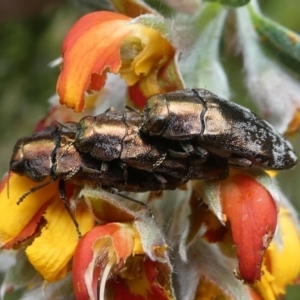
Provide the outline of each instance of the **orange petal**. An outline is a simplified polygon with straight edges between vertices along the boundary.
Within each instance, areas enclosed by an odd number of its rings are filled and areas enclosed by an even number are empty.
[[[117,13],[101,11],[88,14],[81,18],[73,27],[68,34],[64,42],[62,51],[63,57],[63,67],[57,83],[57,90],[60,97],[60,101],[64,104],[78,112],[83,110],[84,106],[84,92],[89,89],[91,82],[91,77],[93,74],[93,84],[98,80],[97,88],[105,83],[105,72],[109,69],[112,73],[117,73],[121,65],[120,50],[120,46],[123,40],[134,28],[128,25],[130,18]]]
[[[251,177],[241,173],[233,176],[229,179],[221,183],[221,194],[224,213],[230,222],[232,231],[233,239],[237,247],[237,252],[239,263],[239,268],[240,276],[248,283],[254,283],[261,279],[261,266],[264,253],[272,238],[276,227],[277,217],[277,208],[272,197],[267,190]]]
[[[9,180],[9,198],[7,192],[7,178],[3,179],[0,191],[0,239],[1,247],[5,246],[10,247],[14,244],[27,238],[35,232],[44,211],[49,202],[51,202],[57,190],[57,182],[52,183],[30,194],[17,206],[17,203],[21,197],[33,187],[42,183],[33,182],[33,181],[24,176],[20,176],[12,173]]]

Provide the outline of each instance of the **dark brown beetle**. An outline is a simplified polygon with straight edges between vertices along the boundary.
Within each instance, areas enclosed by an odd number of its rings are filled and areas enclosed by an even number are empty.
[[[36,182],[44,181],[48,176],[49,180],[35,186],[29,190],[18,200],[17,204],[20,204],[29,194],[34,192],[54,181],[59,180],[59,191],[61,199],[65,206],[76,228],[79,238],[81,235],[78,224],[71,211],[66,197],[64,183],[69,182],[78,186],[101,187],[110,192],[118,194],[123,197],[146,207],[152,213],[148,206],[140,202],[119,193],[113,189],[124,191],[141,192],[164,189],[174,189],[184,183],[184,180],[167,175],[164,177],[138,169],[128,168],[126,178],[124,178],[124,172],[116,160],[111,164],[109,170],[102,171],[101,161],[97,160],[88,154],[78,152],[73,143],[75,135],[69,129],[78,125],[74,123],[66,123],[67,127],[60,127],[56,125],[51,126],[35,134],[30,137],[22,138],[16,143],[10,163],[10,171],[19,175],[24,175]]]
[[[144,135],[139,129],[142,123],[143,116],[134,110],[118,111],[111,109],[104,113],[93,117],[86,117],[81,119],[76,130],[75,145],[79,152],[84,152],[89,154],[95,158],[105,162],[118,160],[122,163],[124,168],[128,166],[138,169],[150,172],[156,172],[170,175],[181,178],[190,178],[191,168],[193,173],[194,178],[203,179],[203,164],[209,154],[205,151],[201,157],[199,154],[183,159],[184,154],[178,142],[169,141],[167,142],[159,138],[151,137]],[[199,170],[199,175],[195,174],[196,170]],[[225,171],[227,168],[227,163],[225,163]]]
[[[182,164],[178,167],[178,163],[172,164],[172,160],[167,160],[168,168],[181,169],[185,171],[182,177],[175,177],[170,174],[163,174],[156,172],[148,172],[144,170],[128,166],[126,169],[126,177],[122,165],[118,159],[111,161],[108,169],[104,169],[101,161],[84,152],[80,152],[75,148],[74,141],[77,123],[67,123],[61,126],[53,125],[35,134],[30,137],[22,138],[16,143],[10,163],[10,171],[19,175],[24,175],[36,182],[40,182],[49,176],[49,180],[33,187],[20,198],[17,203],[20,204],[29,194],[34,192],[53,181],[59,180],[59,188],[60,196],[77,230],[79,238],[81,235],[77,222],[69,207],[65,193],[64,183],[68,182],[79,186],[100,187],[110,192],[116,193],[125,198],[145,206],[152,213],[148,206],[140,202],[119,193],[115,190],[122,191],[141,192],[162,190],[169,189],[175,189],[186,182],[190,179],[219,179],[226,178],[228,174],[228,168],[226,161],[212,158],[206,161],[202,164],[196,164],[194,168],[190,166],[190,158],[186,158],[182,159]],[[178,175],[178,171],[174,172]]]
[[[170,173],[149,172],[128,166],[126,175],[125,177],[123,167],[118,159],[112,161],[109,168],[104,171],[102,165],[102,161],[97,159],[86,153],[78,151],[75,147],[74,142],[76,123],[67,123],[63,126],[53,125],[29,137],[20,139],[16,144],[10,163],[10,171],[20,175],[24,175],[36,182],[42,181],[47,177],[51,177],[49,182],[57,180],[68,181],[76,185],[85,185],[136,192],[141,192],[165,189],[174,189],[190,179],[218,179],[225,178],[228,173],[228,168],[225,160],[219,159],[212,157],[202,164],[196,164],[191,168],[192,158],[175,159],[174,168],[185,170],[181,177],[175,177]],[[171,169],[173,165],[171,159],[167,160],[168,166]],[[177,163],[181,160],[181,164]],[[178,175],[178,171],[174,172]]]
[[[229,159],[229,164],[243,167],[244,166],[259,165],[261,168],[279,170],[292,168],[297,162],[297,158],[289,142],[284,139],[269,123],[263,120],[246,108],[232,102],[227,101],[204,89],[185,89],[165,94],[160,94],[150,97],[144,109],[144,118],[141,130],[145,133],[152,136],[158,136],[172,140],[183,141],[184,148],[195,148],[193,152],[197,152],[197,147],[205,148],[208,151],[215,154]]]

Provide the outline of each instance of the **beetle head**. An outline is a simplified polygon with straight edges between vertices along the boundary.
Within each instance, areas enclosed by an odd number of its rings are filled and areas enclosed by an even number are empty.
[[[25,163],[23,150],[24,142],[24,138],[21,138],[15,145],[13,152],[13,154],[10,161],[10,171],[20,175],[24,175],[25,173]]]
[[[93,128],[94,117],[89,116],[81,119],[78,125],[75,140],[75,145],[78,150],[86,153],[91,151],[92,147],[93,147],[93,143],[94,127]]]
[[[16,143],[10,163],[10,171],[11,171],[19,175],[24,175],[33,180],[37,182],[43,181],[46,177],[51,175],[52,159],[52,154],[56,146],[56,143],[54,139],[49,139],[35,140],[31,138],[22,138]]]
[[[75,139],[77,131],[81,128],[80,127],[78,124],[79,123],[72,122],[68,122],[63,124],[59,123],[60,127],[59,133],[60,139],[60,146],[67,144],[73,143]]]
[[[157,94],[149,98],[144,108],[144,119],[142,129],[142,131],[150,135],[161,135],[165,129],[167,125],[169,116],[169,112],[168,110],[167,103],[165,95],[161,94]]]

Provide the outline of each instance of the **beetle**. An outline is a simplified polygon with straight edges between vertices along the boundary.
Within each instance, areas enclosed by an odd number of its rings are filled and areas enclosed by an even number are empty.
[[[207,90],[198,88],[199,89],[185,89],[163,94],[154,95],[149,98],[143,110],[143,123],[141,127],[141,131],[150,136],[158,136],[166,139],[180,141],[187,152],[197,152],[197,147],[203,148],[210,152],[223,157],[227,157],[230,165],[234,165],[240,167],[248,167],[254,165],[267,169],[279,170],[292,168],[297,162],[297,158],[289,142],[267,122],[259,117],[248,109],[239,105],[221,98]]]
[[[199,179],[203,179],[203,169],[207,167],[212,169],[212,162],[204,164],[208,157],[209,153],[205,151],[201,154],[188,156],[182,155],[182,151],[180,145],[177,141],[166,141],[145,135],[140,130],[143,116],[138,112],[133,110],[117,111],[112,108],[105,112],[96,116],[90,116],[82,118],[78,124],[74,144],[78,151],[90,154],[95,158],[105,162],[110,162],[115,160],[119,160],[125,170],[127,166],[150,172],[156,172],[171,175],[175,177],[183,178],[190,175],[191,171],[193,172],[192,177]],[[227,161],[220,164],[225,168],[224,173],[228,172]],[[199,169],[199,175],[195,174]]]
[[[108,170],[103,171],[101,161],[94,158],[88,154],[77,151],[70,136],[70,133],[67,129],[67,135],[64,135],[64,130],[57,125],[53,125],[29,137],[22,138],[16,143],[10,163],[10,171],[19,175],[24,175],[36,182],[42,182],[49,176],[49,182],[59,180],[68,181],[76,185],[88,185],[92,186],[116,188],[123,190],[144,192],[150,190],[158,190],[161,188],[159,180],[155,180],[155,174],[142,171],[140,175],[138,170],[128,169],[128,178],[124,178],[124,173],[118,161],[114,161]],[[68,129],[75,124],[68,123],[65,125]],[[130,177],[133,171],[134,176]],[[151,186],[146,184],[151,182]],[[142,182],[140,178],[144,178]]]
[[[67,123],[61,127],[57,125],[52,125],[39,132],[32,135],[33,136],[20,138],[15,145],[10,162],[10,171],[21,176],[25,176],[36,182],[41,182],[27,191],[17,202],[18,205],[30,194],[55,181],[59,180],[59,193],[62,201],[76,228],[79,238],[81,235],[77,221],[70,209],[66,196],[65,189],[65,182],[69,182],[75,185],[80,186],[100,187],[109,192],[113,193],[137,203],[146,206],[152,215],[151,209],[145,204],[118,193],[115,189],[119,191],[124,191],[141,192],[164,189],[174,189],[187,181],[180,178],[175,178],[169,175],[163,176],[132,168],[128,168],[126,178],[124,178],[124,172],[117,160],[111,163],[109,170],[103,170],[102,166],[102,162],[85,153],[78,152],[74,145],[74,133],[71,129],[78,125],[75,123]],[[42,182],[48,177],[48,181]],[[9,182],[7,185],[9,189]]]
[[[116,191],[122,191],[141,192],[174,189],[185,183],[190,179],[222,179],[228,177],[228,167],[226,161],[212,156],[206,161],[199,163],[199,158],[195,157],[195,161],[190,157],[186,157],[181,159],[169,157],[168,159],[164,159],[164,169],[171,170],[169,173],[149,172],[143,169],[126,166],[126,173],[124,173],[124,166],[120,163],[120,159],[114,159],[110,161],[109,168],[103,167],[103,162],[87,153],[78,151],[75,145],[75,140],[78,124],[70,121],[69,123],[52,125],[39,132],[32,135],[32,136],[19,139],[15,145],[10,162],[10,171],[21,176],[26,176],[36,182],[41,182],[29,190],[18,200],[17,204],[20,204],[29,194],[34,192],[54,181],[59,181],[59,191],[61,199],[73,222],[77,230],[79,238],[81,235],[77,222],[70,209],[65,192],[65,182],[69,182],[78,186],[100,187],[110,192],[145,206],[152,213],[150,208],[145,204],[128,197]],[[47,177],[48,181],[43,182]]]
[[[118,158],[112,161],[108,169],[103,169],[102,161],[93,157],[89,153],[80,152],[75,146],[74,141],[76,129],[78,124],[73,122],[60,125],[52,125],[37,133],[29,137],[21,138],[16,144],[10,162],[10,171],[19,175],[24,175],[36,182],[41,182],[49,177],[48,183],[56,180],[67,181],[76,185],[84,185],[107,188],[114,188],[121,190],[136,192],[141,192],[165,189],[174,189],[191,179],[219,179],[227,177],[228,173],[228,167],[225,160],[216,158],[212,156],[202,164],[193,164],[193,159],[189,157],[180,159],[175,158],[173,163],[171,156],[166,162],[167,168],[176,170],[172,173],[152,172],[148,172],[142,169],[127,166],[126,176],[125,177],[123,167]],[[180,176],[178,170],[184,170]],[[34,191],[40,186],[32,188]],[[197,156],[194,161],[198,162]],[[41,185],[42,188],[47,182]],[[173,173],[177,175],[173,177]]]
[[[141,192],[164,189],[174,189],[187,181],[180,178],[175,178],[169,175],[163,176],[156,176],[156,173],[150,173],[145,171],[132,168],[128,168],[127,173],[128,177],[124,178],[124,173],[117,161],[113,162],[108,170],[103,171],[101,161],[97,160],[88,154],[78,152],[73,143],[74,134],[69,129],[77,125],[76,123],[68,123],[62,127],[55,125],[50,126],[39,132],[29,137],[25,137],[18,140],[14,148],[10,163],[10,171],[21,176],[25,176],[36,182],[42,182],[28,190],[17,202],[18,205],[30,194],[55,181],[59,180],[59,193],[62,201],[76,228],[79,237],[81,237],[81,233],[77,222],[70,208],[66,197],[65,188],[65,181],[79,186],[100,187],[110,192],[137,203],[146,207],[152,216],[151,209],[145,204],[119,193],[115,189],[119,191],[124,191]],[[47,177],[48,181],[43,182]]]

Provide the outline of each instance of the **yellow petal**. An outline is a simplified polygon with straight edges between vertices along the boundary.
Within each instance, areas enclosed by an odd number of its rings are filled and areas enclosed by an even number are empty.
[[[197,300],[201,300],[218,299],[229,300],[233,298],[228,295],[226,290],[222,290],[216,283],[203,276],[202,276],[199,281],[199,282],[195,297],[194,299]]]
[[[57,183],[55,182],[48,185],[30,194],[18,205],[17,203],[21,197],[33,187],[42,184],[34,182],[26,177],[12,174],[9,181],[9,198],[7,191],[7,183],[5,184],[0,192],[0,245],[2,246],[14,239],[20,234],[36,215],[47,203],[54,196],[57,191]],[[22,237],[26,239],[26,236]]]
[[[277,245],[273,240],[265,253],[265,261],[263,270],[264,274],[261,281],[255,285],[255,287],[265,299],[270,300],[277,299],[278,296],[285,294],[285,290],[287,285],[292,283],[298,276],[300,272],[300,238],[296,228],[289,214],[288,210],[281,208],[279,214],[279,218],[278,220],[279,224],[278,228],[280,232],[282,240],[282,245]]]
[[[52,282],[60,279],[66,275],[67,269],[67,265],[74,253],[78,240],[78,235],[75,226],[61,200],[58,195],[47,209],[45,217],[47,224],[43,229],[41,235],[26,249],[26,253],[30,262],[47,281]],[[92,215],[84,205],[77,207],[75,216],[82,234],[84,234],[94,226],[94,220]]]
[[[274,277],[274,282],[273,280],[272,285],[275,295],[284,294],[286,286],[296,279],[300,271],[300,237],[287,209],[280,209],[279,218],[279,228],[282,239],[283,246],[275,244],[273,241],[267,251],[267,254],[271,263],[271,272]]]
[[[254,287],[254,288],[264,300],[276,300],[276,298],[272,289],[272,281],[274,280],[274,276],[271,274],[270,274],[265,265],[262,266],[262,270],[263,276],[261,277],[261,281],[255,284]]]
[[[170,59],[174,57],[174,50],[170,43],[166,39],[162,37],[160,33],[152,28],[140,25],[141,24],[134,24],[135,28],[131,36],[125,39],[122,46],[122,50],[121,54],[123,63],[120,72],[122,76],[127,82],[129,86],[134,85],[140,78],[148,76],[152,72],[156,72]],[[126,62],[132,52],[132,60],[130,68]],[[140,53],[133,53],[131,49],[140,49]],[[153,95],[153,90],[151,95],[145,95],[147,96]],[[135,43],[136,47],[132,47]],[[127,53],[130,49],[130,54]],[[155,82],[157,79],[155,76]]]

